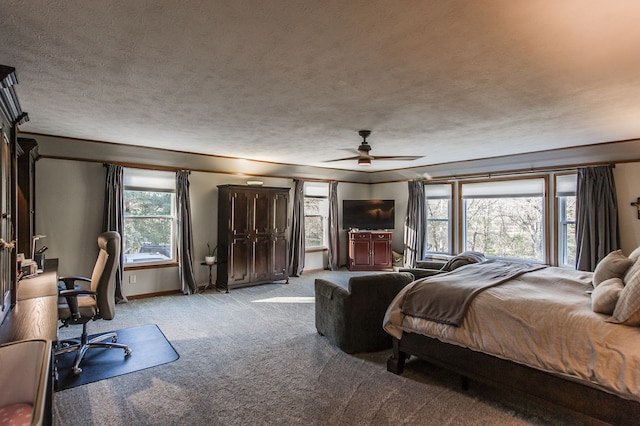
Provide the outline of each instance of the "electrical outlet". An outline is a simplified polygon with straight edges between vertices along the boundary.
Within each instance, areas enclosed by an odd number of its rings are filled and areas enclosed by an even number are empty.
[[[136,275],[129,275],[129,283],[131,284],[135,284],[136,282]]]

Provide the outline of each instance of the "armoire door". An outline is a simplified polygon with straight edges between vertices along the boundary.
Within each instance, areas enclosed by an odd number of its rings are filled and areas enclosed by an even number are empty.
[[[271,213],[270,209],[271,201],[271,193],[264,191],[250,191],[250,206],[249,206],[251,221],[251,238],[253,254],[253,264],[251,268],[252,281],[263,281],[271,279],[270,251],[271,231]]]
[[[287,238],[288,220],[288,206],[289,196],[288,192],[273,193],[272,206],[272,214],[271,259],[271,280],[277,280],[288,279],[288,242]]]
[[[250,202],[246,191],[230,191],[229,196],[229,217],[228,240],[229,244],[227,265],[228,279],[228,285],[241,284],[250,282],[251,276],[249,267],[252,249],[251,235],[250,230],[250,218],[248,209]]]

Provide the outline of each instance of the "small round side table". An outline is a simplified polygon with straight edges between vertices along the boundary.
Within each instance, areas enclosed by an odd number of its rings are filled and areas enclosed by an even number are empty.
[[[212,273],[212,269],[215,264],[216,266],[218,262],[211,263],[201,262],[201,265],[208,266],[209,268],[209,273],[208,282],[206,286],[202,289],[202,293],[207,290],[211,289],[217,292],[223,292],[214,285],[213,280]],[[228,289],[227,288],[226,293],[228,293]]]

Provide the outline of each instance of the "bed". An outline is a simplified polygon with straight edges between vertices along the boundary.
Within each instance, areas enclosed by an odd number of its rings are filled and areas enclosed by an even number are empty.
[[[604,258],[593,273],[560,268],[495,261],[489,261],[466,265],[448,273],[413,281],[397,295],[387,310],[382,327],[393,337],[393,353],[387,362],[387,370],[397,374],[402,373],[406,360],[411,354],[460,374],[464,388],[471,379],[515,390],[613,424],[635,423],[640,415],[640,283],[640,249],[626,257],[618,250]],[[452,290],[459,283],[467,287],[467,295],[458,298],[453,306],[435,300],[440,293],[450,300]],[[518,271],[508,276],[504,273],[512,267]],[[483,274],[492,276],[494,281],[483,280]],[[479,289],[468,283],[480,280]],[[466,305],[461,315],[459,305]],[[490,271],[500,267],[499,273]]]

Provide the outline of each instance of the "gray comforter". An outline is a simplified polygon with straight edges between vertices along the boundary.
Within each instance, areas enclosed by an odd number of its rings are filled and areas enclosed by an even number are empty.
[[[544,268],[544,265],[536,264],[509,262],[496,260],[490,260],[483,263],[477,263],[464,266],[446,274],[431,276],[417,281],[407,293],[401,310],[405,314],[442,323],[459,326],[462,322],[472,300],[481,292],[491,287],[503,284],[522,274]]]

